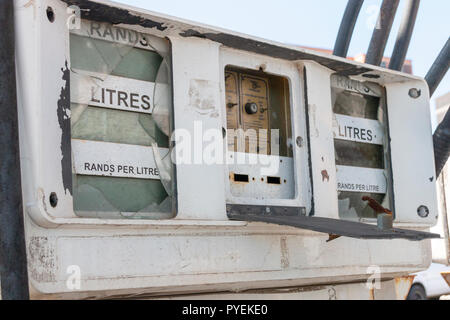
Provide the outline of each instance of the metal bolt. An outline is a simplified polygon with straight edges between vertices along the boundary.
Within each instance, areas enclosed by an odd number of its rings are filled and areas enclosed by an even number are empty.
[[[408,93],[411,98],[416,99],[420,97],[421,95],[421,90],[420,90],[416,88],[411,88]]]
[[[417,209],[417,211],[418,215],[422,218],[427,218],[429,216],[430,212],[428,208],[429,207],[427,207],[423,205],[421,206]]]
[[[303,138],[299,136],[296,138],[296,142],[297,146],[301,148],[303,145]]]

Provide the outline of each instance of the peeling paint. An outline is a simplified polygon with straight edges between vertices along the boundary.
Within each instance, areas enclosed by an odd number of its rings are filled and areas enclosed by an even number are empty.
[[[327,170],[323,170],[322,172],[321,170],[322,180],[324,183],[326,179],[327,182],[331,181],[330,180],[330,178],[328,173]]]
[[[31,278],[39,282],[52,282],[56,281],[56,277],[55,273],[56,269],[56,262],[55,251],[53,247],[49,242],[47,237],[31,237],[28,244],[29,262],[28,260],[29,271]]]
[[[313,60],[326,67],[336,71],[340,75],[346,76],[359,75],[371,71],[371,69],[363,67],[343,63],[339,61],[334,61],[328,58],[318,56],[304,52],[282,47],[251,39],[247,39],[240,36],[233,35],[222,33],[214,33],[210,32],[202,33],[192,29],[188,29],[178,35],[185,37],[194,37],[211,40],[222,44],[229,47],[265,55],[272,57],[291,61],[300,60]]]
[[[119,24],[138,25],[147,28],[155,28],[160,31],[163,31],[167,29],[163,24],[140,16],[135,15],[127,10],[99,3],[94,3],[90,1],[80,0],[61,0],[69,5],[77,5],[81,10],[82,18],[99,22],[108,22],[112,24]]]
[[[62,131],[61,140],[61,149],[62,157],[61,161],[63,185],[66,195],[67,191],[72,195],[72,170],[71,147],[71,130],[70,107],[70,72],[67,61],[65,63],[65,68],[60,68],[63,74],[62,79],[66,84],[61,88],[60,97],[57,104],[57,114],[59,125]]]
[[[307,72],[305,67],[303,67],[303,74],[304,80],[303,78],[304,91],[305,113],[306,124],[307,140],[308,153],[309,179],[311,191],[311,208],[310,212],[308,216],[314,216],[315,212],[314,189],[313,175],[312,160],[311,136],[311,127],[309,113],[308,91],[307,76]]]
[[[290,264],[288,247],[287,246],[287,238],[285,237],[281,237],[280,242],[281,260],[281,266],[284,270],[285,269],[289,268]]]
[[[218,84],[210,81],[204,80],[198,80],[194,79],[190,81],[189,97],[190,101],[189,106],[196,112],[201,115],[208,115],[213,118],[218,118],[219,114],[215,106],[215,94]]]

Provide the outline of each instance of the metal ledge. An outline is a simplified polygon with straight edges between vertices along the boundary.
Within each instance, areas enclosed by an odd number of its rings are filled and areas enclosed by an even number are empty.
[[[251,206],[239,205],[227,205],[227,212],[229,219],[238,221],[255,222],[260,222],[292,227],[314,231],[331,235],[370,240],[403,239],[414,241],[420,241],[428,239],[440,238],[440,235],[431,233],[412,230],[399,229],[395,228],[386,230],[381,229],[374,225],[356,222],[335,219],[315,217],[308,217],[300,214],[296,215],[274,215],[269,212],[275,212],[284,211],[284,208],[278,208],[262,206],[252,206],[251,213],[247,214],[243,213],[248,211],[247,208]],[[259,210],[259,214],[254,213]]]

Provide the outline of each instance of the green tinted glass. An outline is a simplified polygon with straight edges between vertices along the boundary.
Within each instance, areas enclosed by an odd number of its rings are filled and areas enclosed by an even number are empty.
[[[71,63],[72,68],[96,72],[145,81],[154,82],[157,76],[163,58],[157,52],[132,47],[106,41],[84,37],[72,34],[70,37]]]
[[[376,218],[377,214],[363,198],[368,197],[374,200],[387,209],[392,210],[389,152],[389,146],[384,103],[381,87],[371,83],[357,82],[344,77],[332,76],[332,102],[334,115],[335,155],[337,169],[339,214],[341,218],[348,219]],[[361,190],[368,190],[368,193]]]
[[[172,217],[172,201],[160,180],[80,175],[74,174],[73,184],[74,194],[74,208],[78,215],[103,218],[135,218],[166,219]],[[151,147],[156,142],[159,148],[169,148],[169,138],[159,128],[151,114],[125,111],[72,103],[71,108],[72,138],[76,139]],[[84,37],[73,34],[70,37],[71,63],[72,69],[99,73],[130,79],[152,82],[168,80],[168,76],[160,75],[160,69],[163,59],[157,52],[142,49],[111,42]]]

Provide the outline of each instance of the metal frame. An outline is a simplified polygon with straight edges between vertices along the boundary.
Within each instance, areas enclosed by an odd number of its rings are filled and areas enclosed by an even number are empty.
[[[265,73],[283,77],[288,79],[290,90],[290,104],[292,137],[294,141],[298,137],[306,137],[306,129],[305,119],[303,116],[305,107],[302,99],[303,91],[301,84],[302,79],[298,71],[296,63],[282,61],[261,56],[247,54],[226,48],[221,48],[220,52],[221,84],[222,93],[225,92],[225,68],[229,66],[258,71],[263,65]],[[295,192],[293,199],[270,199],[260,200],[249,198],[233,196],[230,189],[230,185],[229,174],[232,166],[238,169],[239,165],[227,166],[225,175],[226,197],[228,204],[262,205],[271,206],[304,207],[309,213],[311,209],[310,202],[311,197],[309,184],[308,157],[307,148],[303,147],[298,147],[294,142],[293,147],[293,175]],[[221,105],[224,113],[226,109],[225,95],[221,99]],[[222,126],[226,129],[226,116],[222,116]],[[235,154],[224,150],[225,154]],[[275,161],[279,161],[278,157],[274,157]]]

